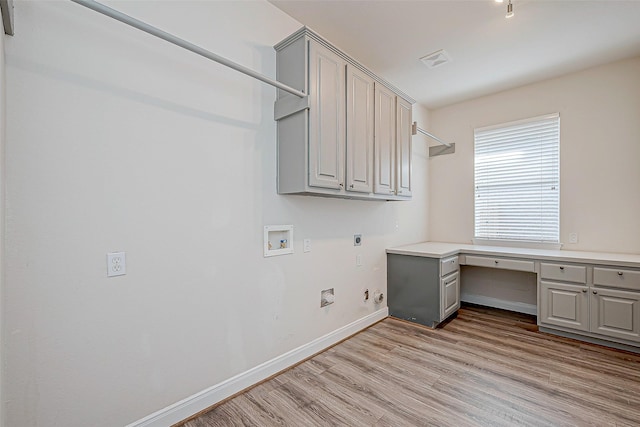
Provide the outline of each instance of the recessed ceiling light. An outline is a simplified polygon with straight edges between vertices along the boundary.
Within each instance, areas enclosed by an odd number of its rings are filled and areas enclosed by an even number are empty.
[[[437,51],[427,55],[419,59],[429,68],[434,68],[442,65],[452,60],[451,59],[447,52],[443,49]]]

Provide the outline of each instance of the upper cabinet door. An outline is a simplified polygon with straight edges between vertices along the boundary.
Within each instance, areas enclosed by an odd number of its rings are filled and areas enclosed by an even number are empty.
[[[396,115],[396,98],[395,94],[383,86],[375,83],[375,120],[374,175],[374,192],[377,194],[395,194],[395,163]]]
[[[412,124],[412,105],[399,97],[397,99],[397,134],[396,138],[397,172],[397,194],[401,196],[411,196],[411,170],[412,148],[411,140],[412,138],[411,130]]]
[[[347,103],[347,137],[346,144],[347,148],[346,155],[347,163],[346,167],[347,181],[347,191],[369,193],[373,192],[373,158],[374,136],[374,83],[373,79],[361,71],[350,65],[347,65],[347,91],[346,95]]]
[[[309,185],[326,188],[339,189],[344,188],[345,119],[345,76],[346,62],[333,52],[317,43],[309,41],[309,85],[310,110],[309,131]]]

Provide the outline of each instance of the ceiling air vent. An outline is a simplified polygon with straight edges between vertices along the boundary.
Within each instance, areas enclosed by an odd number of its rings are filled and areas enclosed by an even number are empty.
[[[451,61],[449,56],[445,50],[442,49],[427,55],[419,59],[429,68],[435,68],[444,64]]]

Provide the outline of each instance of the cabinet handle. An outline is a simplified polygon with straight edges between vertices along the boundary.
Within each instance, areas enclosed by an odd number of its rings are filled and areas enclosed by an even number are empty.
[[[559,268],[560,270],[564,270],[565,267],[564,266],[560,266]]]
[[[352,184],[351,183],[350,188],[354,188],[354,184]]]
[[[497,260],[494,261],[496,265],[500,262]]]
[[[620,271],[616,273],[620,276],[623,276],[623,272]]]
[[[389,190],[390,193],[394,193],[394,190],[392,189]]]
[[[593,290],[593,294],[597,294],[597,291],[595,290]]]
[[[587,292],[587,289],[582,289],[582,292],[585,293]]]
[[[398,190],[398,194],[401,194],[402,192],[402,190]]]
[[[344,186],[344,184],[343,183],[339,183],[339,185],[342,189]]]

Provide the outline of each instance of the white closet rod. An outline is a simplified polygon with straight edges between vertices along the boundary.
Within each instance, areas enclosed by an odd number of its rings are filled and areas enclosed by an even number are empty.
[[[451,144],[446,142],[425,130],[420,128],[417,126],[417,122],[413,122],[413,130],[412,134],[414,134],[414,135],[418,132],[423,134],[431,138],[448,147],[451,148],[452,146]]]
[[[269,78],[250,69],[227,59],[216,54],[166,32],[102,4],[92,0],[70,0],[81,5],[133,27],[164,40],[233,69],[275,87],[302,98],[307,96],[305,93],[279,82]]]

